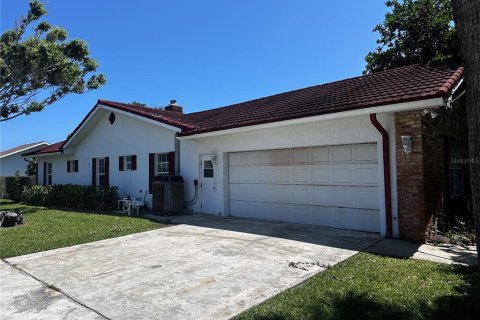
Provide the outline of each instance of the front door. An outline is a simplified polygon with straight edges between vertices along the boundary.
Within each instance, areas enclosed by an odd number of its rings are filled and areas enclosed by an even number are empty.
[[[200,186],[201,192],[201,213],[210,214],[216,214],[215,209],[215,175],[214,156],[210,155],[200,155],[200,172],[201,182]]]

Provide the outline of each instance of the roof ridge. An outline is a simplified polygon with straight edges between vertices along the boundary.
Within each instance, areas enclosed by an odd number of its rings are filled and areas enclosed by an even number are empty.
[[[435,67],[429,66],[426,64],[417,63],[415,64],[409,65],[390,69],[379,71],[373,73],[351,77],[337,80],[330,82],[323,83],[309,86],[301,88],[291,90],[267,96],[252,99],[228,105],[210,109],[207,109],[186,114],[188,116],[211,111],[227,108],[246,103],[253,102],[263,99],[277,97],[286,94],[297,92],[314,88],[322,86],[331,85],[347,81],[361,78],[363,79],[378,75],[383,73],[392,72],[393,70],[398,71],[405,69],[409,69],[413,67],[420,66],[426,67],[428,68],[435,69]]]

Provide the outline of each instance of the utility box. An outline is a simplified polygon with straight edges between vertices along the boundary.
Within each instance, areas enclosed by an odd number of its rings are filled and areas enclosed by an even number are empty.
[[[165,214],[171,214],[183,211],[183,187],[184,181],[181,176],[171,176],[167,175],[165,176],[155,176],[153,184],[153,210]]]

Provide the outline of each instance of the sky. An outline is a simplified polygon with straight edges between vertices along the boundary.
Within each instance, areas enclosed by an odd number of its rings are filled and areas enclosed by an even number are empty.
[[[63,140],[80,123],[99,98],[127,103],[138,101],[156,107],[165,106],[174,98],[188,113],[227,105],[292,90],[360,75],[365,67],[364,56],[376,47],[377,34],[372,31],[375,25],[382,22],[387,9],[383,0],[350,0],[338,1],[316,0],[134,0],[45,0],[48,23],[66,28],[70,40],[76,38],[85,40],[88,44],[91,55],[100,64],[97,72],[105,74],[108,83],[98,90],[79,95],[72,94],[39,112],[0,123],[0,149],[3,150],[23,144],[39,141],[57,142]],[[10,28],[28,10],[28,0],[0,0],[0,28],[2,32]]]

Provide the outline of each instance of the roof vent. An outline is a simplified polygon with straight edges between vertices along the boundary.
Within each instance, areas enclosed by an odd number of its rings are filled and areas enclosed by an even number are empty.
[[[183,113],[183,108],[179,105],[177,105],[176,100],[170,100],[170,104],[164,108],[165,110],[170,111],[176,112]]]

